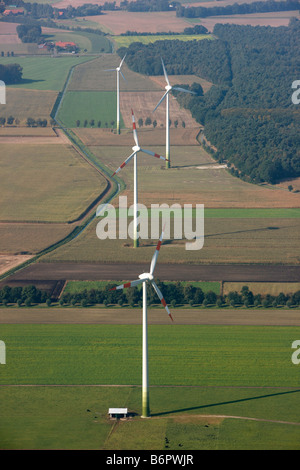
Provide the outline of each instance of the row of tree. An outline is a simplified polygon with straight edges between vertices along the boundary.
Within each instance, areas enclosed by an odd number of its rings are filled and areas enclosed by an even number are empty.
[[[280,1],[268,0],[266,1],[259,1],[248,3],[244,3],[240,4],[236,3],[230,5],[209,7],[197,6],[196,7],[190,6],[185,7],[181,4],[178,5],[176,9],[176,16],[181,17],[194,18],[199,17],[203,18],[212,16],[237,15],[272,12],[299,10],[299,0],[286,0]]]
[[[194,27],[189,27],[185,28],[183,32],[171,32],[173,31],[165,32],[146,32],[126,31],[125,33],[121,33],[120,36],[170,36],[170,35],[174,36],[178,35],[178,36],[183,34],[186,35],[198,35],[209,34],[208,29],[201,25],[197,25]]]
[[[300,291],[288,295],[283,293],[276,296],[268,294],[263,296],[260,294],[255,295],[250,291],[248,286],[244,286],[240,292],[234,291],[230,292],[226,295],[218,295],[213,291],[204,292],[200,287],[196,287],[192,285],[184,285],[180,282],[174,283],[164,283],[157,280],[157,284],[163,292],[166,302],[174,308],[179,305],[201,306],[213,306],[222,307],[226,306],[235,307],[245,306],[246,307],[257,307],[298,306],[300,305]],[[75,293],[63,293],[60,299],[54,299],[44,291],[38,289],[33,285],[22,287],[16,287],[4,286],[0,291],[0,302],[4,305],[13,304],[30,306],[31,305],[45,303],[49,305],[53,302],[58,302],[62,305],[80,305],[84,307],[91,305],[101,304],[106,305],[128,305],[133,307],[142,305],[142,289],[138,287],[133,288],[122,291],[110,290],[116,284],[107,284],[104,288],[85,290]],[[148,304],[159,304],[160,302],[153,289],[148,289]]]
[[[48,123],[47,119],[38,118],[36,119],[29,117],[26,121],[26,126],[29,127],[47,127]],[[7,117],[0,116],[0,126],[3,126],[2,127],[6,125],[10,126],[14,125],[17,126],[21,123],[20,122],[19,118],[15,118],[15,117],[11,115]],[[55,125],[55,121],[51,120],[50,121],[50,125]]]
[[[6,84],[13,84],[18,83],[20,82],[22,78],[23,68],[18,64],[8,64],[6,65],[0,64],[0,80],[1,80]]]

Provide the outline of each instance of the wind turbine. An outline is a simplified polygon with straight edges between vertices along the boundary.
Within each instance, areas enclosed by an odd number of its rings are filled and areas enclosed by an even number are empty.
[[[136,286],[143,283],[143,332],[142,337],[143,341],[142,368],[142,417],[146,418],[150,416],[149,397],[148,365],[148,333],[147,310],[147,283],[151,284],[172,321],[174,321],[165,300],[160,290],[154,280],[154,272],[163,237],[164,229],[163,229],[155,251],[151,261],[149,273],[143,273],[139,275],[139,279],[112,288],[111,290],[117,290]]]
[[[122,65],[126,56],[126,53],[125,55],[121,61],[119,66],[114,69],[107,69],[104,71],[116,71],[117,73],[117,133],[120,134],[120,98],[119,96],[120,94],[119,77],[120,73],[125,81],[127,81],[126,80],[121,70]]]
[[[172,89],[175,90],[192,94],[196,94],[195,93],[189,90],[183,88],[177,87],[172,87],[170,84],[164,64],[162,58],[161,60],[164,74],[167,85],[165,86],[165,90],[166,90],[164,94],[154,109],[154,112],[162,102],[165,98],[166,100],[166,168],[170,168],[170,148],[169,127],[169,94]]]
[[[133,131],[133,135],[135,143],[135,146],[132,147],[133,152],[131,154],[121,165],[113,174],[112,177],[116,174],[134,157],[134,238],[134,248],[138,247],[137,222],[138,195],[138,191],[137,168],[137,153],[142,152],[160,159],[165,160],[165,157],[159,155],[149,150],[144,149],[139,146],[135,120],[133,110],[131,110],[132,115]]]

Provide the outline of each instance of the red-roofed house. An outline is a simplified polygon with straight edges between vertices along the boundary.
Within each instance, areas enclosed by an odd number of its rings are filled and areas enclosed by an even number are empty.
[[[11,14],[14,15],[24,14],[24,9],[22,8],[15,8],[11,9],[8,9],[4,10],[3,15],[7,16]]]
[[[76,44],[73,42],[65,42],[59,41],[55,43],[55,46],[62,48],[72,47],[76,47]]]

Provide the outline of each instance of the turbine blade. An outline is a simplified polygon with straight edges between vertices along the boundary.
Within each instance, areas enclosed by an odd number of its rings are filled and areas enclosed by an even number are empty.
[[[158,154],[148,150],[144,149],[141,148],[140,150],[145,153],[160,159],[165,160],[166,160],[166,158],[162,156],[158,155]]]
[[[152,276],[155,268],[155,267],[159,252],[162,243],[164,232],[164,226],[160,236],[159,240],[157,244],[156,249],[152,258],[150,268],[150,273]]]
[[[134,287],[142,283],[143,282],[145,282],[145,279],[139,279],[120,285],[119,285],[110,289],[110,291],[115,290],[120,290],[125,288]]]
[[[131,159],[135,154],[137,152],[133,152],[122,164],[113,174],[112,177],[120,171]]]
[[[116,69],[104,69],[104,71],[116,71]]]
[[[188,93],[192,94],[196,94],[196,93],[187,89],[186,89],[179,87],[172,87],[173,90],[175,90]]]
[[[170,86],[170,84],[167,74],[164,64],[163,59],[162,61],[162,57],[161,59],[162,65],[165,78],[166,81],[168,86]]]
[[[167,90],[159,101],[155,108],[154,107],[154,111],[156,110],[161,103],[165,98],[169,92],[169,89],[168,92]]]
[[[159,298],[162,304],[166,310],[168,314],[172,321],[174,321],[170,311],[162,294],[158,287],[154,281],[151,281],[151,283]]]
[[[131,110],[132,116],[133,130],[133,134],[136,145],[139,146],[137,134],[136,127],[135,118],[132,108]]]
[[[121,61],[119,67],[120,68],[121,68],[126,56],[126,53],[125,55]]]
[[[120,73],[122,77],[124,80],[125,81],[127,81],[123,74],[121,70],[120,69]]]

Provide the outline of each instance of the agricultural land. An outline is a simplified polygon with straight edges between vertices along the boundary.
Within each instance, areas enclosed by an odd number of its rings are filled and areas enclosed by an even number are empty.
[[[131,237],[99,239],[98,231],[108,207],[116,217],[116,235],[122,225],[120,197],[126,198],[128,209],[133,203],[133,160],[115,176],[111,176],[133,151],[132,110],[134,114],[140,147],[166,156],[166,126],[165,101],[154,111],[166,88],[164,73],[137,72],[128,57],[140,42],[141,48],[165,43],[206,44],[219,41],[213,31],[217,23],[277,28],[288,27],[291,19],[299,19],[299,11],[289,11],[197,18],[179,17],[175,11],[124,11],[117,0],[115,9],[81,16],[51,18],[52,24],[40,18],[43,43],[74,42],[77,46],[76,53],[42,46],[36,42],[22,43],[14,21],[0,21],[0,67],[17,63],[23,68],[21,81],[6,85],[6,103],[0,105],[0,339],[5,346],[5,362],[0,348],[0,450],[72,450],[133,451],[262,450],[300,450],[299,363],[295,341],[300,339],[300,177],[273,182],[253,182],[238,176],[225,158],[215,159],[216,148],[207,140],[205,123],[200,123],[178,95],[170,94],[170,169],[163,160],[141,153],[137,154],[138,202],[146,208],[148,234],[135,249]],[[142,339],[142,315],[141,290],[128,289],[111,294],[111,287],[136,279],[140,273],[147,272],[159,237],[151,232],[152,204],[178,208],[184,230],[183,205],[191,205],[193,228],[197,221],[196,205],[204,205],[203,233],[205,242],[200,250],[185,249],[189,239],[174,236],[175,213],[170,215],[170,233],[165,236],[159,254],[155,275],[174,317],[173,324],[159,302],[148,291],[150,420],[141,419]],[[214,99],[214,86],[223,87],[204,73],[178,68],[169,73],[170,85],[203,90],[203,100]],[[120,78],[120,135],[117,131],[116,69],[127,51]],[[127,419],[109,419],[108,407],[128,407]],[[84,4],[83,0],[48,2],[57,9],[77,8]],[[214,2],[182,2],[182,6],[226,6],[237,2],[230,0]],[[207,34],[186,34],[183,30],[201,25],[207,28]],[[126,211],[127,225],[132,224],[132,213]],[[90,1],[96,7],[106,1]]]

